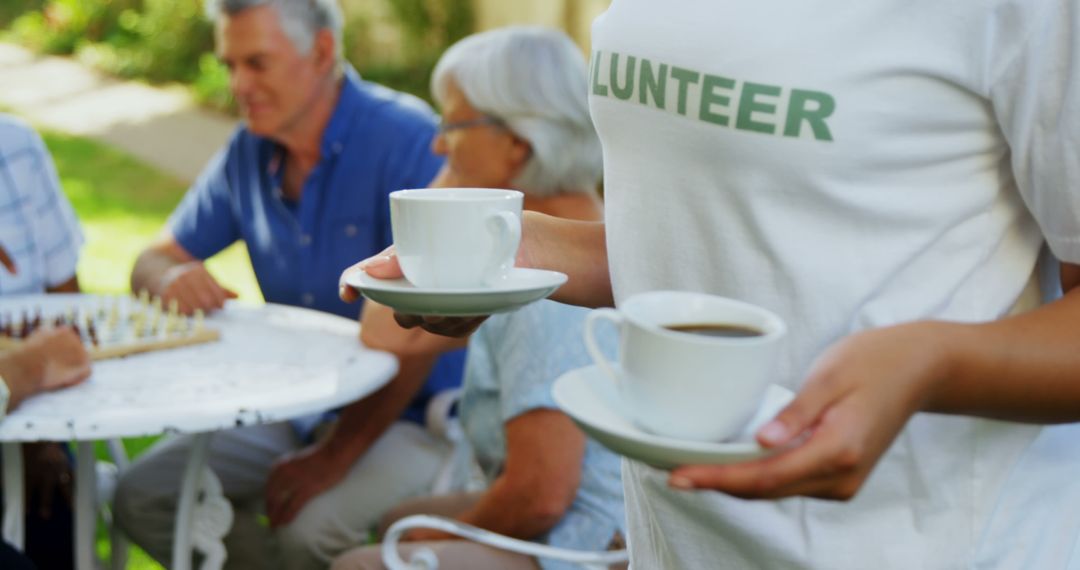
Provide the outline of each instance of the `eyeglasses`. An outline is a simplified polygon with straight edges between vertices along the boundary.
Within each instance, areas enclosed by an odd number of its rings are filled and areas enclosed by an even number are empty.
[[[463,121],[451,122],[446,122],[444,118],[438,125],[438,132],[441,136],[454,131],[484,126],[491,126],[499,128],[506,128],[505,124],[501,119],[489,115],[485,115],[478,118]]]

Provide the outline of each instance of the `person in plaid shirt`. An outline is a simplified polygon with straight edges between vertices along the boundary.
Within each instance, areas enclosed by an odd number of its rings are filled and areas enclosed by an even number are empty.
[[[79,291],[76,269],[83,235],[73,209],[62,191],[53,161],[40,136],[30,127],[16,118],[0,114],[0,296]],[[39,568],[70,568],[73,560],[71,537],[72,514],[70,500],[73,493],[70,456],[63,444],[56,442],[42,442],[23,446],[29,492],[26,526],[27,532],[26,553]],[[30,395],[24,386],[6,386],[15,394]],[[75,334],[58,331],[52,336],[69,337]],[[78,338],[68,338],[66,343],[78,345]],[[89,374],[89,363],[79,381]],[[7,378],[9,382],[19,383],[16,378]]]
[[[0,115],[0,266],[0,295],[27,294],[49,292],[78,292],[76,266],[83,237],[74,211],[62,192],[53,162],[39,135],[24,123],[10,116]]]

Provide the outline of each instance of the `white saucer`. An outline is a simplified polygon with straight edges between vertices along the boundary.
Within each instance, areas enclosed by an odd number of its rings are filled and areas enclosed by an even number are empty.
[[[417,288],[405,279],[386,280],[373,278],[362,271],[357,271],[346,277],[345,283],[356,289],[367,298],[405,314],[458,317],[479,316],[512,311],[533,302],[546,298],[567,281],[566,274],[552,271],[522,268],[512,268],[506,277],[491,287],[474,289],[425,289]]]
[[[776,385],[770,386],[762,406],[746,427],[732,442],[718,443],[678,439],[656,435],[642,430],[622,415],[621,400],[614,382],[595,365],[570,371],[556,380],[553,389],[555,403],[587,434],[615,453],[663,469],[670,469],[681,465],[734,463],[760,457],[770,453],[755,442],[753,436],[759,428],[774,417],[795,396],[790,390]]]

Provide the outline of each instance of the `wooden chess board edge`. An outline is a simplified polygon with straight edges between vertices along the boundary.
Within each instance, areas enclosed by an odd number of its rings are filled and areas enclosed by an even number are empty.
[[[220,332],[215,329],[206,328],[198,331],[193,331],[189,336],[156,340],[145,340],[140,342],[102,348],[94,347],[87,348],[90,358],[95,361],[123,357],[135,354],[163,350],[213,342],[220,339]],[[24,340],[0,337],[0,352],[16,348],[21,345]]]
[[[214,329],[203,329],[185,337],[154,340],[103,348],[90,348],[89,353],[92,360],[102,360],[121,357],[141,353],[164,350],[212,342],[220,340],[220,332]]]
[[[0,336],[0,352],[4,352],[16,348],[22,344],[23,340]]]

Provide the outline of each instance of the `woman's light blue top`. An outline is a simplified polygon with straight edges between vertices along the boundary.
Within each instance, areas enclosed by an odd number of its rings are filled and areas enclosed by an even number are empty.
[[[502,470],[506,457],[505,424],[516,417],[535,409],[558,409],[551,396],[553,382],[565,372],[593,364],[584,346],[582,329],[587,310],[542,300],[512,313],[491,316],[473,335],[469,345],[460,413],[464,429],[488,482],[494,481]],[[615,533],[622,532],[625,520],[619,458],[592,440],[588,440],[582,462],[580,484],[573,504],[559,523],[538,541],[555,547],[585,550],[606,550]],[[598,340],[610,356],[614,354],[615,338],[612,330],[598,330]],[[541,559],[541,566],[546,570],[577,567]]]

